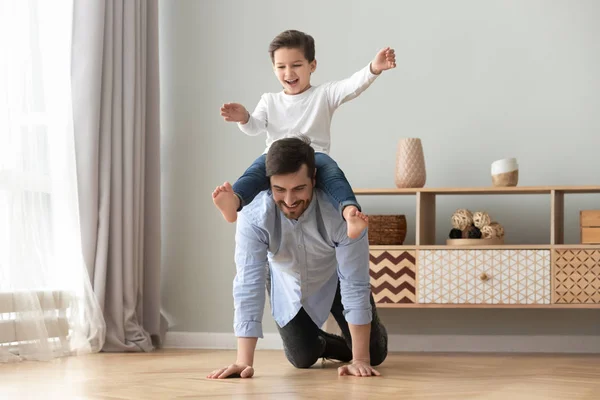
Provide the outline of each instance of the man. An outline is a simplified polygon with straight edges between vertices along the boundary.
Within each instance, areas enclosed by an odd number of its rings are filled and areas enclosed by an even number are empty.
[[[255,347],[258,339],[263,337],[262,320],[265,301],[265,284],[270,297],[272,312],[282,339],[286,357],[296,368],[310,368],[320,357],[350,363],[338,368],[339,375],[371,376],[381,374],[372,367],[382,363],[387,355],[387,332],[377,315],[369,281],[369,247],[366,229],[356,240],[348,238],[346,223],[325,193],[315,187],[316,173],[314,151],[308,139],[286,138],[273,143],[267,154],[266,173],[270,180],[271,189],[260,193],[239,215],[236,233],[235,259],[237,272],[233,285],[235,334],[238,339],[237,359],[235,363],[212,372],[207,378],[252,377]],[[343,337],[324,332],[319,327],[323,325],[331,312],[340,327]]]

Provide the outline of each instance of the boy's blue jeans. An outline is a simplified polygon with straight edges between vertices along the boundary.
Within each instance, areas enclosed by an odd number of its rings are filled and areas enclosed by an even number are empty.
[[[343,172],[332,158],[325,153],[315,152],[315,162],[317,170],[316,177],[316,187],[324,191],[328,196],[335,207],[342,213],[344,208],[349,205],[354,205],[361,210],[353,191]],[[234,193],[240,198],[240,206],[238,212],[246,205],[250,203],[260,192],[270,188],[270,182],[266,175],[266,154],[261,154],[251,165],[238,180],[234,183],[233,188]]]

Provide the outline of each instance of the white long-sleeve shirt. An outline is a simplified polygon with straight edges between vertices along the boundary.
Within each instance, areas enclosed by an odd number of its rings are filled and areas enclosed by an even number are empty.
[[[328,154],[330,150],[330,129],[332,117],[336,109],[344,103],[358,97],[378,77],[370,71],[370,64],[358,71],[348,78],[311,87],[303,93],[295,95],[288,95],[282,91],[275,93],[264,93],[246,124],[238,123],[239,129],[247,135],[254,136],[263,133],[267,134],[265,154],[274,141],[285,137],[296,136],[300,134],[310,137],[314,150]]]

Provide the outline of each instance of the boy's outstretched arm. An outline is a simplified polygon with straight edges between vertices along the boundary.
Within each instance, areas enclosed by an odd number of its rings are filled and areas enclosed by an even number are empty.
[[[225,103],[221,108],[221,115],[225,121],[232,122],[236,122],[244,124],[248,122],[249,117],[249,113],[245,107],[241,104],[237,103]]]
[[[351,76],[342,80],[330,82],[327,86],[328,101],[332,110],[334,110],[346,102],[352,100],[357,97],[365,91],[383,71],[391,69],[396,67],[395,52],[392,48],[387,47],[378,51],[369,65],[362,68]]]
[[[382,72],[396,67],[395,51],[389,47],[380,50],[371,62],[370,66],[372,74],[378,75]]]
[[[267,100],[263,94],[254,111],[251,114],[242,104],[236,103],[225,103],[221,108],[221,115],[225,121],[238,123],[238,126],[242,132],[250,136],[255,136],[266,132],[267,124]]]

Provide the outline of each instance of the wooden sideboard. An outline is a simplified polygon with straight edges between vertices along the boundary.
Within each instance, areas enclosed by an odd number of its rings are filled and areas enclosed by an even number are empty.
[[[600,245],[564,244],[564,212],[565,196],[572,194],[600,193],[600,186],[535,186],[531,187],[437,188],[401,189],[366,189],[354,190],[357,196],[383,196],[414,195],[416,199],[415,244],[396,246],[370,245],[370,264],[371,286],[378,307],[413,308],[449,307],[456,308],[600,308]],[[436,198],[442,195],[498,195],[525,194],[550,196],[550,223],[549,242],[536,245],[524,245],[516,244],[461,246],[435,244]]]

